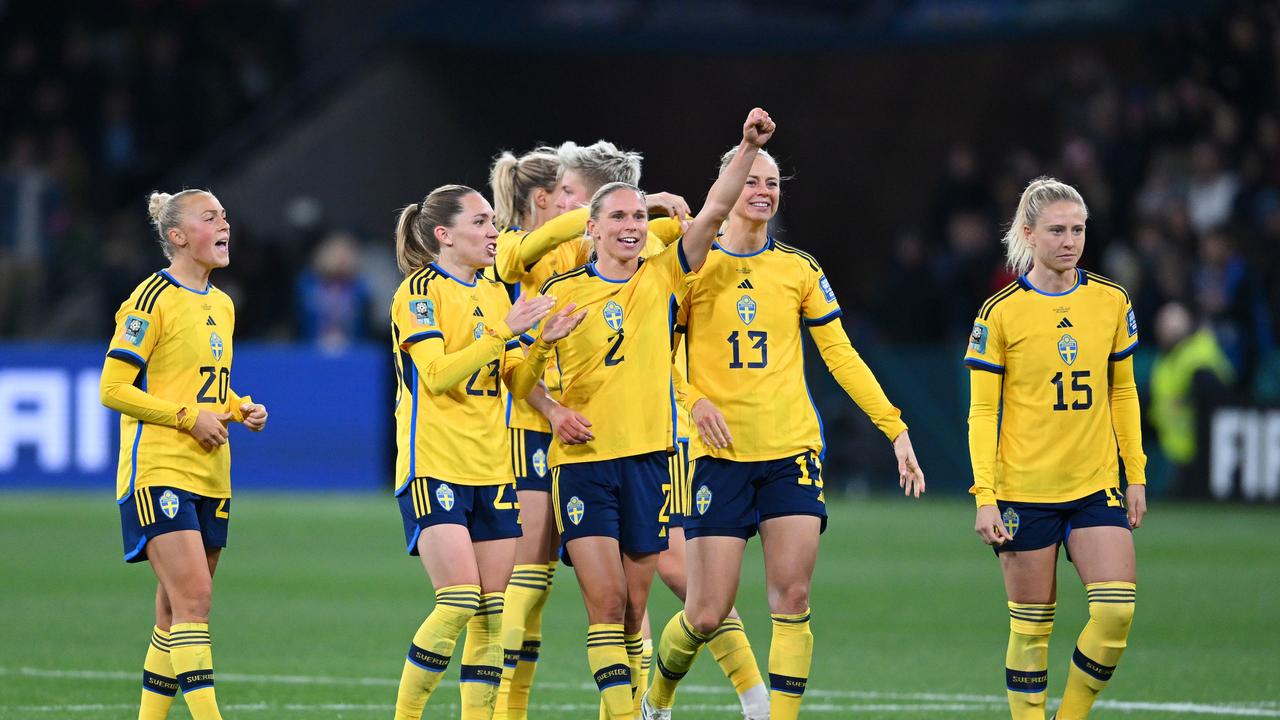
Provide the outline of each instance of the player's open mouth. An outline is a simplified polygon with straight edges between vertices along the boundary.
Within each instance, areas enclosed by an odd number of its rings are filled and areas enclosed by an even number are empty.
[[[622,236],[618,238],[618,242],[629,247],[637,245],[639,241],[638,237],[632,236]]]
[[[487,243],[485,246],[486,252],[491,255],[496,256],[496,251],[497,247],[496,243]]]
[[[750,203],[749,202],[749,206],[756,209],[767,210],[772,207],[772,203],[765,201],[754,201]]]
[[[229,238],[223,238],[215,241],[215,246],[222,249],[226,249],[229,245]]]

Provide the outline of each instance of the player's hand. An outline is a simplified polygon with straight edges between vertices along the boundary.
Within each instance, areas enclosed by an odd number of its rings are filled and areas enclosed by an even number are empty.
[[[985,544],[999,546],[1013,539],[1007,530],[1002,520],[998,506],[994,505],[985,505],[977,508],[975,530]]]
[[[264,428],[268,418],[268,414],[264,404],[257,403],[245,403],[241,405],[242,421],[245,427],[254,432],[259,432]]]
[[[227,424],[231,419],[231,413],[215,413],[203,410],[197,410],[197,415],[193,427],[187,431],[205,450],[214,450],[220,446],[227,443],[229,436]]]
[[[575,303],[569,303],[557,313],[548,319],[545,324],[540,336],[546,343],[554,343],[565,337],[582,322],[588,309],[575,313],[577,307]]]
[[[507,325],[514,334],[519,335],[529,330],[544,318],[550,311],[555,303],[555,297],[520,295],[512,305],[510,310],[505,319]]]
[[[691,414],[703,443],[710,447],[718,449],[726,449],[733,443],[732,437],[723,415],[709,399],[701,398],[696,401],[691,409]]]
[[[764,146],[769,140],[776,129],[776,125],[767,112],[758,107],[751,110],[743,127],[743,140],[749,144],[759,148]]]
[[[691,214],[690,208],[685,200],[680,196],[665,192],[661,192],[646,195],[647,208],[650,215],[661,215],[682,220]]]
[[[1132,529],[1136,529],[1140,527],[1147,510],[1146,484],[1129,484],[1126,490],[1126,498],[1128,509],[1128,519]]]
[[[590,429],[592,424],[584,415],[557,403],[548,416],[549,421],[557,437],[564,443],[568,445],[584,444],[594,439],[594,436]]]
[[[916,457],[907,431],[903,430],[892,442],[898,465],[900,487],[904,489],[904,495],[911,495],[917,498],[925,491],[925,479]]]

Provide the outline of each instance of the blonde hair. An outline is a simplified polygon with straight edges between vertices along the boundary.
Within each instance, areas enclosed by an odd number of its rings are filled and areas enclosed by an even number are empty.
[[[1022,193],[1016,212],[1002,241],[1006,248],[1007,268],[1018,276],[1029,271],[1033,265],[1034,251],[1024,232],[1023,227],[1034,227],[1044,209],[1055,202],[1068,201],[1078,204],[1087,218],[1088,209],[1082,196],[1074,187],[1048,176],[1040,176],[1030,182]]]
[[[602,139],[589,146],[580,146],[571,141],[563,143],[556,151],[562,166],[561,172],[571,169],[579,173],[589,185],[598,189],[609,183],[621,182],[638,187],[641,174],[642,155],[637,152],[620,150],[613,144]]]
[[[731,162],[738,152],[738,146],[734,146],[727,151],[721,156],[718,175],[723,174]],[[767,150],[760,148],[757,152],[757,156],[766,158],[772,162],[776,167],[780,167],[777,161]]]
[[[167,259],[173,259],[177,249],[168,236],[169,231],[180,227],[185,209],[185,201],[196,194],[213,194],[207,190],[199,189],[187,189],[174,194],[153,191],[148,198],[148,212],[152,225],[158,233],[160,246]]]
[[[541,188],[549,192],[554,191],[560,170],[560,162],[555,148],[539,147],[517,159],[511,152],[505,151],[495,158],[490,175],[490,184],[493,194],[496,224],[501,228],[515,228],[530,210],[530,196],[535,189]]]
[[[435,227],[451,225],[463,210],[462,198],[477,191],[464,185],[451,184],[435,188],[419,202],[406,206],[401,210],[395,232],[395,252],[398,268],[407,275],[439,258],[440,245],[435,233]]]

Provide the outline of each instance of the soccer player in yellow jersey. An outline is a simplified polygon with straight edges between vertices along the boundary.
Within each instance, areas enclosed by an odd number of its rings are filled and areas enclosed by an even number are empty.
[[[1027,185],[1005,239],[1009,265],[1020,277],[980,306],[964,361],[971,369],[969,440],[976,504],[976,532],[998,555],[1004,578],[1011,628],[1006,658],[1007,695],[1013,720],[1043,720],[1048,686],[1048,643],[1054,620],[1058,547],[1064,543],[1087,592],[1090,618],[1077,642],[1057,719],[1074,720],[1086,717],[1096,697],[1110,679],[1125,648],[1135,606],[1136,563],[1131,528],[1138,528],[1146,511],[1145,458],[1142,450],[1139,408],[1131,357],[1138,343],[1137,329],[1127,293],[1116,283],[1076,267],[1085,243],[1087,208],[1076,188],[1043,176]]]
[[[677,685],[690,668],[698,651],[729,617],[738,586],[745,541],[758,532],[762,539],[773,630],[769,659],[770,717],[779,720],[797,718],[811,663],[813,636],[809,627],[809,594],[819,538],[826,521],[821,471],[824,442],[821,423],[804,381],[801,328],[807,326],[832,374],[891,442],[898,461],[900,486],[918,498],[925,485],[905,425],[850,342],[839,320],[842,313],[827,279],[813,256],[768,237],[768,225],[781,200],[778,165],[763,151],[752,160],[749,173],[734,185],[739,194],[726,228],[689,292],[684,313],[688,358],[690,405],[699,436],[693,443],[692,503],[684,521],[688,586],[685,608],[665,625],[655,657],[658,671],[642,705],[645,718],[670,718]],[[722,158],[721,178],[740,160],[740,150],[732,150]]]
[[[265,407],[231,390],[232,342],[235,320],[232,300],[209,282],[211,271],[229,265],[230,226],[224,209],[210,192],[188,189],[176,194],[152,193],[148,210],[170,266],[143,281],[116,312],[116,325],[101,375],[102,404],[121,413],[121,446],[116,495],[121,517],[126,562],[149,560],[159,582],[155,599],[156,621],[144,663],[139,720],[162,720],[180,689],[194,720],[216,720],[221,717],[216,701],[208,619],[211,605],[212,577],[227,539],[231,500],[228,422],[240,422],[255,432],[263,429],[268,418]]]
[[[402,210],[396,232],[397,262],[407,276],[394,296],[391,309],[393,355],[397,374],[397,455],[395,483],[409,554],[419,555],[436,591],[436,606],[413,637],[403,669],[396,706],[396,720],[417,720],[452,656],[458,635],[467,628],[460,677],[464,720],[491,717],[501,675],[502,649],[499,636],[504,590],[512,570],[516,539],[520,533],[499,382],[520,398],[530,393],[541,375],[526,364],[517,337],[545,318],[554,301],[548,297],[520,297],[513,305],[501,285],[484,279],[479,271],[494,261],[497,235],[492,208],[476,191],[463,186],[446,184]],[[553,344],[584,318],[570,304],[543,324],[544,343]]]
[[[585,236],[587,209],[580,206],[600,187],[610,182],[639,183],[642,157],[637,153],[622,151],[604,140],[583,148],[569,141],[558,148],[541,147],[518,158],[503,152],[494,163],[490,178],[499,225],[506,228],[499,235],[493,275],[510,285],[514,297],[535,293],[548,278],[588,262],[592,244]],[[504,671],[495,716],[498,720],[523,720],[527,715],[528,699],[541,644],[541,616],[554,576],[558,543],[551,512],[548,455],[553,427],[567,441],[589,439],[591,425],[583,416],[558,404],[559,371],[551,364],[543,376],[551,391],[536,390],[527,401],[508,395],[507,415],[523,534],[517,542],[516,564],[507,590],[503,621]],[[669,215],[652,223],[642,255],[657,254],[681,235],[688,208],[680,196],[658,192],[645,198],[651,212]]]
[[[682,239],[659,254],[640,261],[648,223],[646,200],[637,188],[620,182],[602,187],[592,197],[588,229],[598,255],[596,261],[546,282],[542,292],[556,295],[560,304],[575,304],[587,310],[589,320],[554,348],[555,361],[561,371],[562,404],[592,419],[592,439],[575,445],[557,438],[552,442],[553,495],[562,542],[562,558],[575,567],[590,623],[587,636],[588,661],[611,718],[635,718],[634,683],[639,681],[641,661],[641,623],[658,554],[666,546],[661,485],[667,480],[667,453],[674,448],[674,398],[672,389],[670,336],[673,304],[683,298],[695,269],[702,265],[717,227],[727,215],[757,151],[770,137],[775,126],[766,112],[756,108],[744,123],[741,157],[710,189],[706,202]],[[539,340],[530,347],[530,364],[546,364],[554,349]]]

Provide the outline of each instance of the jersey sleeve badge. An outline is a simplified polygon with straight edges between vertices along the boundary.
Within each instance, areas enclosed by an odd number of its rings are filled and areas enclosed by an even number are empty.
[[[140,346],[142,342],[149,325],[149,321],[133,315],[128,315],[124,324],[124,330],[123,339],[136,347]]]
[[[825,298],[828,303],[834,303],[836,299],[830,284],[824,274],[819,279],[819,286]]]
[[[1135,313],[1131,307],[1127,312],[1128,335],[1132,337],[1136,335],[1138,330],[1136,320]]]
[[[428,298],[409,301],[409,308],[419,325],[436,326],[434,301]]]
[[[975,323],[970,336],[969,347],[974,351],[980,354],[985,354],[988,336],[988,328],[980,323]]]

